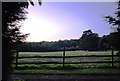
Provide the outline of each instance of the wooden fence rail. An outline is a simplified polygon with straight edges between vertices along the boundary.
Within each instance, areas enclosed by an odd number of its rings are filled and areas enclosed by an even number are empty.
[[[65,62],[64,63],[62,62],[20,62],[16,64],[78,64],[89,63],[116,63],[120,62],[120,61],[112,61],[114,62],[110,61],[93,61],[91,62],[67,62],[69,63]],[[13,63],[15,64],[17,63]]]
[[[111,53],[113,54],[109,55],[88,55],[74,56],[65,56],[65,47],[63,51],[63,56],[19,56],[19,52],[17,50],[16,53],[16,59],[14,65],[15,63],[15,68],[19,67],[18,66],[18,64],[62,64],[64,68],[65,64],[83,64],[88,63],[86,64],[91,63],[111,63],[112,67],[114,66],[114,63],[120,63],[120,61],[114,61],[114,57],[120,57],[119,55],[114,55],[113,49]],[[63,59],[62,62],[18,62],[19,59],[23,59],[21,58],[29,58],[27,59],[32,58],[59,58]],[[112,59],[108,61],[88,61],[74,62],[65,62],[65,59],[68,58],[95,58],[93,57],[98,58],[104,58],[108,57]]]

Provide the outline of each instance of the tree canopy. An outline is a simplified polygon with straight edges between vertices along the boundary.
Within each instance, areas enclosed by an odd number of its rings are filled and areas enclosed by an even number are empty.
[[[112,32],[108,35],[107,39],[108,37],[108,42],[111,47],[115,49],[120,50],[120,0],[117,2],[117,6],[118,5],[116,12],[115,13],[115,17],[113,16],[105,16],[106,21],[111,25],[114,30],[114,32]]]
[[[27,17],[26,18],[27,11],[24,9],[27,9],[29,4],[28,4],[27,0],[25,1],[27,2],[2,2],[2,72],[3,70],[2,75],[2,79],[3,81],[7,81],[8,77],[9,73],[10,75],[11,70],[11,66],[13,58],[13,55],[11,53],[11,49],[13,45],[13,44],[21,42],[23,42],[28,35],[29,34],[24,34],[20,32],[21,22],[22,21],[26,19]],[[30,0],[30,2],[33,6],[35,4]],[[39,3],[41,6],[41,1]]]
[[[95,50],[99,50],[98,47],[98,43],[100,46],[101,49],[102,47],[102,43],[103,45],[104,41],[99,44],[99,42],[101,38],[99,37],[97,33],[94,33],[90,30],[85,30],[87,31],[83,31],[83,33],[81,37],[77,39],[63,40],[54,41],[53,43],[53,41],[51,42],[44,41],[40,42],[30,42],[17,45],[16,45],[14,49],[18,50],[19,51],[58,51],[63,50],[61,49],[65,47],[67,51],[68,50],[91,50],[91,51]],[[105,46],[104,46],[105,48],[107,47]]]
[[[22,34],[19,30],[21,26],[21,23],[20,22],[25,19],[26,19],[26,15],[24,14],[28,14],[27,13],[24,8],[27,8],[28,6],[27,7],[28,3],[26,2],[20,2],[22,3],[16,2],[3,2],[2,5],[2,15],[3,13],[2,18],[2,37],[7,39],[10,43],[21,41],[23,41],[23,40],[26,36],[28,34]]]
[[[83,31],[83,33],[80,39],[80,47],[81,49],[90,50],[97,50],[98,47],[99,37],[97,33],[94,33],[90,30],[85,30],[87,31]]]

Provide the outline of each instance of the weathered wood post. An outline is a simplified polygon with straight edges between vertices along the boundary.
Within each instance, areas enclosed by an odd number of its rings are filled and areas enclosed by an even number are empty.
[[[114,67],[114,57],[113,59],[114,51],[112,47],[112,67]]]
[[[18,60],[18,56],[19,52],[17,50],[16,52],[16,57],[15,68],[17,69]]]
[[[65,46],[63,49],[63,68],[65,65]]]

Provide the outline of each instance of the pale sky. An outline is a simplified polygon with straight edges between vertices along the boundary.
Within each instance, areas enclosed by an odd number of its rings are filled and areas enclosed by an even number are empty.
[[[21,31],[24,33],[30,33],[30,34],[27,39],[27,41],[33,42],[46,41],[55,41],[69,39],[77,39],[81,36],[83,31],[90,29],[95,33],[98,33],[100,37],[101,36],[108,34],[111,32],[110,26],[105,20],[103,17],[106,15],[113,15],[116,10],[116,4],[112,2],[43,2],[41,7],[40,5],[39,7],[38,3],[35,3],[35,6],[33,6],[29,5],[29,9],[28,10],[29,14],[27,15],[28,17],[29,18],[25,20],[24,25],[25,26],[21,27]]]

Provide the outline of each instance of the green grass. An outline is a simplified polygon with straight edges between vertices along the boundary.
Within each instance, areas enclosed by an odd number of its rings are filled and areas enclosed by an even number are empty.
[[[120,71],[117,69],[58,69],[60,70],[56,69],[58,70],[54,69],[55,70],[51,69],[53,70],[48,69],[50,70],[46,69],[34,69],[30,70],[14,70],[14,72],[19,73],[38,73],[51,74],[91,74],[104,73],[120,73]]]
[[[89,51],[91,52],[87,51],[66,51],[66,56],[72,56],[85,55],[111,55],[111,51]],[[63,52],[64,51],[60,51],[58,52],[19,52],[19,55],[22,56],[62,56]],[[117,52],[116,50],[115,53]]]
[[[98,67],[109,67],[112,65],[109,63],[105,63],[99,64],[95,63],[91,63],[89,64],[65,64],[65,67],[63,68],[62,64],[41,64],[37,65],[33,64],[26,64],[18,65],[19,68],[21,68],[21,70],[14,70],[14,72],[19,72],[36,73],[49,73],[56,74],[54,73],[63,74],[72,74],[89,73],[110,73],[119,72],[118,69],[113,69],[115,68],[111,69],[112,68],[108,69],[98,69]],[[89,55],[111,55],[111,51],[89,51],[91,52],[87,51],[66,51],[66,56],[72,56]],[[60,52],[19,52],[19,56],[62,56],[63,52],[62,51]],[[62,58],[22,58],[24,59],[19,59],[18,62],[62,62]],[[112,59],[108,57],[104,58],[96,58],[92,57],[90,58],[67,58],[66,57],[65,62],[76,62],[93,61],[109,61]],[[115,54],[118,52],[116,51],[113,53]],[[33,68],[33,69],[29,69],[29,68]],[[12,66],[15,67],[15,65]],[[34,69],[35,67],[37,69]],[[78,69],[81,68],[83,69]],[[115,57],[114,59],[116,59]],[[23,69],[24,67],[24,71]],[[84,69],[85,68],[87,69]]]
[[[39,69],[59,69],[63,68],[63,65],[61,64],[41,64],[37,65],[33,64],[22,64],[17,66],[19,67],[17,68],[22,69],[30,69],[34,68]],[[67,69],[71,68],[69,69],[74,68],[78,69],[85,68],[104,68],[105,67],[106,68],[111,67],[111,64],[103,63],[105,64],[65,64],[65,68],[69,68]],[[15,68],[15,66],[12,67]]]
[[[62,56],[62,52],[19,52],[19,56]]]
[[[102,51],[98,52],[100,51],[94,51],[90,52],[86,51],[66,51],[66,56],[73,56],[88,55],[111,55],[111,51],[106,51],[100,52]],[[19,53],[20,58],[22,56],[62,56],[62,52],[63,54],[62,50],[61,52],[19,52]],[[88,62],[93,61],[111,61],[111,58],[108,57],[102,58],[95,57],[97,58],[92,57],[88,58],[83,57],[81,58],[67,58],[66,57],[65,62],[79,62],[90,61]],[[61,58],[22,58],[24,59],[19,59],[18,62],[61,62],[64,60]]]

